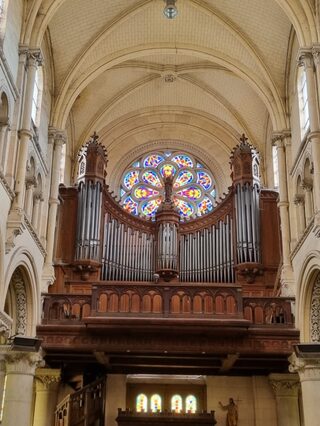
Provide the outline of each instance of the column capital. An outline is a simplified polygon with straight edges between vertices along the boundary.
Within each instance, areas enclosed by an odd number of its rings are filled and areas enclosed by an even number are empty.
[[[67,138],[65,130],[56,129],[56,128],[50,126],[48,129],[48,135],[49,139],[53,140],[54,144],[57,145],[62,145],[66,143],[66,140]]]
[[[291,131],[288,129],[284,129],[286,130],[278,131],[274,131],[272,134],[272,145],[279,147],[283,147],[286,146],[292,142],[287,140],[291,137]]]
[[[269,380],[270,384],[274,392],[276,397],[297,397],[300,387],[299,375],[287,374],[269,374]]]
[[[290,363],[289,368],[290,373],[298,373],[300,378],[300,382],[307,381],[320,381],[320,358],[304,358],[298,357],[294,352],[289,358]]]
[[[295,205],[302,205],[304,202],[304,196],[300,194],[296,194],[293,201]]]
[[[27,59],[27,65],[36,67],[41,66],[43,62],[43,58],[42,54],[41,49],[37,48],[39,49],[28,49],[27,53],[26,51]]]
[[[320,44],[315,44],[314,46],[313,44],[312,50],[312,54],[313,56],[314,62],[316,65],[320,65]]]
[[[307,192],[311,192],[313,187],[312,184],[313,183],[311,183],[306,180],[302,180],[302,189],[306,191]]]
[[[313,68],[314,62],[313,57],[313,53],[311,48],[300,48],[298,52],[297,58],[298,64],[299,66],[303,66],[305,69],[309,68]]]
[[[34,353],[32,352],[22,352],[9,350],[4,356],[6,362],[6,366],[7,374],[13,374],[34,375],[36,368],[42,364],[43,362],[42,354],[39,352]]]
[[[320,131],[312,131],[314,132],[309,132],[307,136],[307,138],[308,142],[312,140],[313,139],[320,139]]]
[[[43,368],[37,368],[35,373],[36,383],[36,387],[38,391],[41,390],[49,390],[51,386],[52,387],[58,385],[61,379],[61,370],[59,369]]]

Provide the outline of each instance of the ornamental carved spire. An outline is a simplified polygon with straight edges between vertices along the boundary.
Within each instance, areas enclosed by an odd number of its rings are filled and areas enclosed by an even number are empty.
[[[104,181],[106,176],[105,169],[107,162],[107,157],[106,148],[102,145],[96,132],[94,132],[87,143],[81,148],[79,155],[79,159],[78,180],[89,180],[98,181],[96,180]]]

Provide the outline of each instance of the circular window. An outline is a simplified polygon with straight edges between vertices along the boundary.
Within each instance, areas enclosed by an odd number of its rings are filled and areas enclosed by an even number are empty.
[[[163,152],[161,153],[151,153],[136,161],[129,167],[123,175],[120,189],[121,205],[125,210],[134,215],[140,215],[153,218],[164,197],[164,178],[169,177],[173,177],[173,201],[182,218],[201,216],[212,211],[214,207],[214,202],[216,198],[216,187],[212,175],[201,162],[187,154],[179,152]]]

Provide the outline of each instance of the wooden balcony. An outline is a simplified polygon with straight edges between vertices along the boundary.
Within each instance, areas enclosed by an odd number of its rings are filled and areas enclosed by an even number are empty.
[[[165,426],[169,425],[182,426],[190,425],[195,426],[212,426],[216,424],[214,411],[208,412],[190,414],[188,413],[176,413],[167,411],[155,413],[139,413],[129,410],[123,410],[119,409],[117,420],[118,426],[147,426],[151,425],[158,426]]]
[[[233,285],[210,285],[188,284],[178,285],[174,284],[160,285],[141,283],[113,283],[92,285],[92,294],[44,294],[44,309],[42,324],[102,324],[106,319],[127,322],[142,322],[146,319],[159,320],[159,323],[178,324],[183,320],[184,325],[192,322],[210,325],[227,324],[235,324],[242,325],[246,328],[254,326],[293,327],[291,308],[292,299],[276,297],[242,297],[241,286]]]

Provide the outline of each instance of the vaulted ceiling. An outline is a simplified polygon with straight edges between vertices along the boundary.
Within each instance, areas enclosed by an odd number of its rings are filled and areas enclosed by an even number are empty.
[[[281,130],[288,127],[286,111],[286,75],[292,40],[295,32],[300,46],[307,46],[317,42],[317,30],[315,23],[315,4],[310,0],[177,0],[178,16],[170,21],[163,16],[164,0],[32,0],[23,36],[26,42],[34,46],[40,45],[46,30],[49,37],[53,61],[54,85],[54,98],[51,124],[68,131],[69,149],[73,155],[96,129],[109,153],[109,178],[111,186],[116,186],[122,171],[131,160],[156,146],[182,149],[195,154],[205,161],[223,187],[228,183],[229,171],[228,161],[230,151],[242,133],[246,133],[252,143],[264,154],[266,147],[268,129]]]

